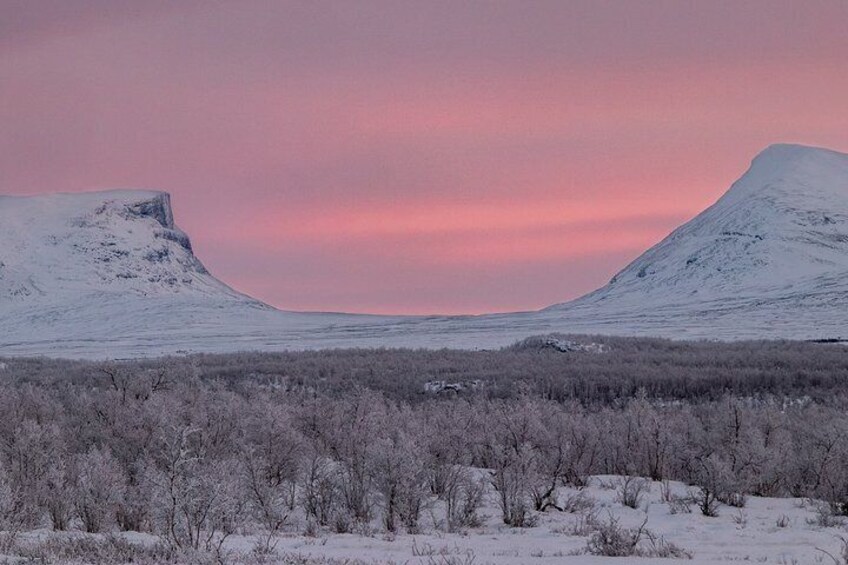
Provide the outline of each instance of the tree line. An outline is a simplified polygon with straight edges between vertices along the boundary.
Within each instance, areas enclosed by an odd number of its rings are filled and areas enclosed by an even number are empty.
[[[372,350],[353,349],[274,353],[203,354],[184,357],[126,362],[118,366],[132,366],[134,371],[159,371],[166,368],[171,375],[186,374],[238,391],[239,387],[260,384],[335,397],[348,394],[359,386],[382,392],[388,398],[413,404],[431,400],[424,387],[429,381],[468,384],[459,395],[490,398],[513,398],[526,392],[559,402],[576,401],[584,405],[610,405],[643,393],[654,400],[685,400],[696,402],[720,399],[725,396],[746,397],[770,396],[792,398],[808,397],[819,403],[844,399],[848,390],[848,357],[845,344],[780,341],[742,342],[684,342],[659,339],[583,336],[568,338],[585,344],[602,343],[606,352],[561,352],[545,346],[546,339],[532,338],[501,350],[481,351],[382,349]],[[0,378],[7,382],[32,383],[42,387],[97,384],[100,378],[97,362],[38,359],[4,359],[7,369],[0,371]]]

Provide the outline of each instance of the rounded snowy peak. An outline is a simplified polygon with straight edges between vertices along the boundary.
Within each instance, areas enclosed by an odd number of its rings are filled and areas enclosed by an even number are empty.
[[[747,172],[712,206],[676,230],[617,274],[608,285],[581,300],[629,303],[686,303],[744,296],[766,297],[786,293],[815,293],[823,284],[832,289],[832,280],[848,278],[848,155],[824,149],[788,144],[777,144],[769,147],[756,156]]]
[[[769,163],[774,164],[785,163],[789,163],[811,158],[836,159],[848,159],[848,154],[841,153],[827,148],[790,143],[775,143],[767,147],[754,157],[753,163]]]
[[[835,194],[848,195],[848,155],[827,149],[795,144],[774,144],[759,153],[752,161],[750,168],[728,191],[724,198],[731,198],[749,196],[760,193],[789,188],[800,193],[816,194],[823,191]]]

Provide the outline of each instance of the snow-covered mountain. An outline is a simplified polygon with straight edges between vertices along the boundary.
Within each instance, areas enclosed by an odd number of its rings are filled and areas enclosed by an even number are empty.
[[[160,192],[122,191],[30,197],[0,197],[0,355],[35,354],[92,357],[121,357],[193,351],[265,350],[343,346],[488,347],[504,345],[529,335],[551,332],[616,334],[718,339],[780,338],[819,339],[848,337],[848,155],[796,145],[774,145],[755,158],[749,170],[718,202],[664,239],[615,276],[608,285],[584,297],[537,312],[455,317],[389,317],[281,312],[237,292],[211,276],[193,254],[188,237],[175,226],[168,195]]]
[[[76,301],[88,295],[100,296],[105,293],[116,293],[128,297],[174,296],[181,295],[233,300],[262,307],[258,302],[234,291],[210,275],[193,253],[189,237],[175,226],[168,193],[148,191],[109,191],[103,192],[23,197],[0,196],[0,304],[57,303]]]
[[[731,339],[746,337],[848,338],[848,186],[848,155],[817,148],[782,144],[769,147],[754,159],[749,170],[712,206],[676,230],[617,274],[608,285],[575,301],[551,307],[542,312],[574,320],[594,315],[596,324],[608,332],[617,324],[626,332]]]
[[[236,291],[212,276],[194,254],[188,236],[175,225],[168,193],[152,191],[120,190],[113,191],[21,197],[0,196],[0,355],[37,354],[95,357],[150,355],[192,350],[208,351],[263,348],[264,339],[273,337],[289,344],[284,335],[294,330],[294,342],[331,323],[360,317],[313,314],[284,313]]]
[[[790,145],[774,145],[755,158],[748,172],[715,204],[678,229],[615,276],[608,286],[583,299],[591,303],[616,302],[642,304],[646,298],[666,304],[729,298],[744,295],[765,299],[792,293],[807,295],[831,290],[848,273],[848,156],[830,151]]]

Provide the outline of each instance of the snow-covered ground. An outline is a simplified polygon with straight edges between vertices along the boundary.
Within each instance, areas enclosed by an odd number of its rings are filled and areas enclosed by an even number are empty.
[[[369,537],[354,535],[320,535],[315,538],[292,536],[282,538],[277,548],[278,552],[327,557],[368,559],[396,563],[428,563],[427,555],[417,557],[414,553],[443,553],[457,557],[456,563],[468,563],[467,556],[474,555],[474,565],[531,563],[610,564],[630,562],[642,564],[749,562],[753,563],[796,564],[831,563],[821,549],[838,556],[842,546],[840,536],[848,535],[844,527],[823,528],[809,522],[815,522],[815,510],[808,500],[797,499],[749,498],[744,509],[721,507],[717,517],[704,517],[693,505],[690,513],[672,513],[670,505],[662,500],[662,483],[654,482],[639,509],[631,509],[618,502],[614,484],[618,477],[594,477],[590,485],[581,491],[596,504],[593,509],[575,513],[552,511],[541,514],[538,525],[530,528],[508,528],[501,523],[497,506],[491,492],[483,514],[488,516],[484,527],[457,534],[427,532],[417,535],[404,534],[391,537],[380,534]],[[633,557],[617,558],[589,555],[585,552],[590,535],[574,535],[590,512],[602,523],[613,517],[624,527],[637,528],[647,519],[646,529],[692,554],[692,559],[642,558]],[[689,490],[681,483],[671,483],[671,491],[678,496],[685,496]],[[578,493],[573,489],[561,489],[560,499]]]
[[[548,333],[659,336],[681,339],[848,339],[848,155],[795,145],[775,145],[761,153],[744,176],[713,206],[683,226],[620,272],[610,284],[582,298],[537,312],[449,317],[397,317],[281,312],[235,291],[210,275],[192,252],[188,237],[175,226],[168,196],[160,192],[130,191],[0,198],[0,355],[39,355],[105,358],[151,356],[177,353],[385,346],[483,349],[503,346],[528,336]]]
[[[812,502],[801,499],[748,498],[745,508],[720,507],[718,517],[704,517],[693,505],[690,513],[672,510],[672,505],[664,501],[662,483],[653,482],[638,509],[625,508],[617,499],[616,477],[594,477],[585,489],[560,489],[560,499],[580,493],[594,506],[574,513],[551,511],[541,514],[537,526],[526,528],[508,528],[501,523],[493,493],[489,493],[482,515],[487,516],[484,526],[453,534],[433,529],[433,517],[426,520],[421,533],[388,535],[380,532],[375,521],[373,531],[354,534],[334,534],[320,531],[308,536],[303,534],[304,524],[296,523],[276,541],[276,561],[291,556],[338,559],[338,563],[505,565],[536,563],[579,564],[609,564],[634,563],[647,565],[732,563],[763,563],[779,565],[834,563],[825,551],[840,559],[842,547],[841,537],[848,535],[844,526],[824,527],[816,524],[816,513]],[[586,525],[591,514],[600,524],[616,518],[624,528],[637,528],[647,520],[645,527],[654,535],[690,554],[692,558],[604,557],[588,554],[586,550],[592,532]],[[225,549],[238,553],[249,553],[256,544],[256,537],[237,535],[228,539]],[[37,532],[23,535],[22,542],[27,543],[52,535],[85,536],[81,533],[59,534]],[[135,543],[155,543],[157,539],[149,534],[121,534]],[[670,483],[670,492],[676,496],[685,496],[689,489],[680,483]],[[437,520],[441,509],[434,506],[426,511]]]

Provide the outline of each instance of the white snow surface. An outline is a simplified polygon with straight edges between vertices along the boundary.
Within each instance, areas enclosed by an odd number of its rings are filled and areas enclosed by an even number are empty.
[[[451,563],[481,565],[555,564],[570,565],[696,565],[738,563],[761,563],[777,565],[806,565],[834,563],[828,555],[840,556],[845,532],[844,522],[826,528],[817,522],[816,502],[804,499],[748,497],[744,508],[719,507],[717,517],[705,517],[690,503],[688,512],[674,509],[663,497],[664,487],[675,498],[687,498],[691,489],[680,482],[650,483],[638,509],[627,508],[618,501],[615,486],[620,477],[600,476],[591,478],[588,486],[580,490],[564,487],[557,489],[560,501],[580,495],[593,506],[573,513],[553,510],[539,514],[537,525],[527,528],[509,528],[502,523],[495,493],[488,488],[480,514],[481,526],[456,533],[445,533],[433,523],[444,519],[444,504],[436,501],[422,512],[420,533],[383,534],[378,517],[361,533],[335,534],[325,528],[310,536],[305,535],[306,521],[298,512],[291,516],[284,532],[275,541],[275,552],[267,558],[267,563],[345,563],[363,565],[422,565]],[[692,558],[620,557],[602,557],[585,553],[592,531],[577,531],[591,514],[600,524],[616,518],[622,528],[637,528],[643,524],[655,537],[686,551]],[[161,540],[152,535],[133,532],[115,532],[107,534],[87,534],[77,531],[51,532],[43,531],[22,533],[18,541],[23,545],[48,538],[99,538],[115,536],[137,544],[154,544]],[[249,554],[257,542],[257,535],[234,535],[227,539],[225,549],[236,554]],[[1,555],[13,564],[15,557]]]
[[[297,535],[282,538],[277,547],[278,554],[343,560],[347,559],[383,565],[449,563],[485,565],[550,564],[581,565],[654,565],[731,563],[812,564],[832,562],[826,553],[840,556],[845,522],[828,528],[816,524],[816,502],[805,499],[749,497],[743,509],[720,506],[717,517],[705,517],[690,503],[689,512],[672,510],[672,504],[663,500],[663,483],[649,481],[645,495],[638,509],[627,508],[618,501],[616,487],[621,478],[614,476],[591,477],[589,486],[579,490],[565,487],[558,489],[560,501],[580,493],[595,506],[575,513],[551,511],[539,514],[538,525],[528,528],[509,528],[502,523],[495,493],[489,488],[480,515],[485,518],[481,527],[454,534],[438,532],[425,520],[420,534],[379,535],[323,534],[316,539]],[[575,533],[575,525],[584,523],[588,514],[594,514],[599,522],[606,523],[612,516],[623,528],[637,528],[643,524],[655,536],[688,552],[692,558],[622,557],[605,557],[585,554],[590,533]],[[674,498],[687,498],[692,490],[682,483],[670,481],[666,487]],[[438,505],[423,514],[440,519],[443,509]],[[233,540],[232,548],[249,549],[248,540]]]
[[[616,275],[608,285],[582,298],[535,312],[466,316],[395,317],[279,311],[234,290],[210,275],[193,253],[188,237],[175,226],[168,194],[154,191],[117,191],[0,198],[0,355],[41,355],[91,358],[152,356],[188,352],[394,346],[484,349],[503,346],[525,337],[549,332],[651,336],[697,339],[848,339],[848,155],[799,145],[773,145],[756,157],[748,171],[713,206],[683,225]]]

